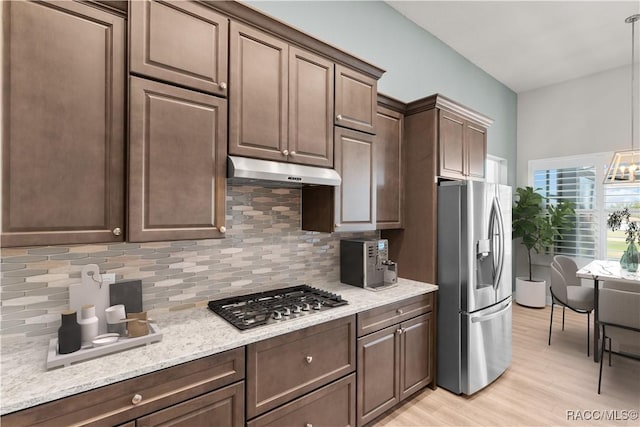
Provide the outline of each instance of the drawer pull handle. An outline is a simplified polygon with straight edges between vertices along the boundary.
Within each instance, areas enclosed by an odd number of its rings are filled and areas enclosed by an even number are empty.
[[[138,394],[135,394],[132,399],[131,401],[133,405],[135,405],[139,404],[142,400],[142,395]]]
[[[396,312],[398,315],[401,315],[405,312],[401,309],[397,309]]]
[[[313,360],[313,357],[311,356],[306,356],[306,360],[305,358],[307,364],[311,364]]]

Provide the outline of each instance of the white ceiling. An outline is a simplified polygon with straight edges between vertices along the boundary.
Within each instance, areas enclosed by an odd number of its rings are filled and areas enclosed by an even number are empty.
[[[627,17],[640,12],[640,0],[614,1],[452,1],[386,1],[389,5],[425,29],[502,83],[518,93],[630,64],[631,60],[631,25],[624,22]],[[640,21],[636,25],[636,53],[640,44]]]

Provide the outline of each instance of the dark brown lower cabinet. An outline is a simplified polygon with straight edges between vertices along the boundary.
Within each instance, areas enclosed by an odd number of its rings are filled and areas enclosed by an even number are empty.
[[[358,402],[357,413],[360,425],[369,422],[382,413],[396,405],[400,399],[399,377],[400,373],[400,346],[395,334],[399,327],[394,325],[358,340]]]
[[[136,426],[170,425],[177,426],[238,426],[243,425],[244,401],[243,379],[245,372],[245,351],[242,347],[137,377],[2,416],[0,422],[3,427],[38,427],[82,425],[103,426],[122,425],[132,427],[131,420],[137,420]],[[207,413],[207,422],[199,424],[200,412]],[[211,423],[214,415],[220,422]]]
[[[355,371],[355,316],[350,316],[247,345],[247,417],[251,419],[342,377]]]
[[[205,426],[228,427],[240,427],[244,425],[244,389],[242,382],[212,392],[154,413],[136,420],[136,427],[156,427],[163,426],[182,427]]]
[[[284,426],[295,426],[332,427],[355,426],[356,416],[355,412],[356,388],[355,373],[346,377],[268,413],[249,422],[247,427]]]
[[[369,423],[383,413],[419,390],[434,382],[435,328],[432,311],[358,338],[357,350],[358,356],[357,385],[358,389],[357,416],[359,426]]]

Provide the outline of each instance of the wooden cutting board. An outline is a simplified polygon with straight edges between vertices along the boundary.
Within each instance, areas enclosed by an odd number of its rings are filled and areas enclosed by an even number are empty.
[[[69,285],[70,310],[77,310],[78,319],[80,319],[81,313],[81,309],[83,305],[94,305],[96,314],[98,318],[98,333],[103,334],[107,332],[105,310],[109,305],[109,283],[99,283],[101,277],[98,264],[89,264],[83,267],[81,274],[81,284]]]

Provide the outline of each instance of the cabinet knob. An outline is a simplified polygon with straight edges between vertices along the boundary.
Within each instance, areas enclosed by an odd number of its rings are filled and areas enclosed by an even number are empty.
[[[396,312],[398,315],[401,315],[405,312],[401,309],[397,309]]]
[[[226,233],[226,227],[224,226],[220,226],[219,229],[220,233]]]
[[[282,154],[286,156],[289,155],[289,151],[285,149],[285,150],[282,151]]]
[[[340,114],[339,113],[336,117],[337,120],[340,121],[343,119],[342,115]]]
[[[117,227],[112,230],[112,234],[116,236],[120,236],[122,233],[122,231],[120,227]]]
[[[292,156],[296,155],[296,152],[294,151],[292,151],[288,153],[290,154],[288,155]]]
[[[220,89],[224,90],[228,87],[227,86],[226,82],[220,82],[219,86],[220,88]]]
[[[138,394],[135,394],[132,399],[131,401],[133,405],[135,405],[139,404],[142,400],[142,395]]]
[[[306,363],[308,364],[312,363],[313,359],[313,357],[311,356],[306,356]]]
[[[339,228],[340,226],[341,225],[337,223],[335,224],[334,225],[335,228]]]
[[[395,331],[396,335],[401,335],[403,331],[402,330],[400,327],[399,329],[398,329]]]
[[[312,427],[314,426],[310,423],[307,423],[305,427]]]

